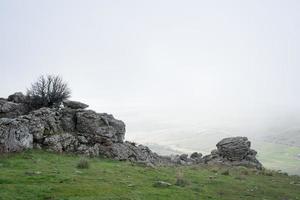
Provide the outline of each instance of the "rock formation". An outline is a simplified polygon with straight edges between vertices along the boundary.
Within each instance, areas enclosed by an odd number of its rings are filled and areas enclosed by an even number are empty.
[[[255,158],[256,152],[250,149],[250,142],[245,137],[227,138],[221,141],[217,145],[218,149],[213,151],[210,155],[203,157],[201,153],[194,152],[190,157],[186,154],[179,155],[168,157],[159,155],[151,151],[148,147],[130,142],[124,142],[125,130],[125,125],[122,121],[115,119],[112,115],[104,113],[97,113],[91,110],[87,110],[88,105],[80,102],[72,101],[64,101],[62,107],[58,108],[50,108],[46,107],[31,111],[28,110],[25,101],[25,96],[21,93],[16,93],[5,99],[0,99],[0,153],[17,152],[27,149],[36,148],[41,148],[57,152],[70,152],[92,156],[97,156],[101,155],[110,158],[121,160],[129,160],[135,162],[143,163],[150,166],[157,165],[185,165],[211,163],[220,163],[234,165],[242,165],[261,168],[261,164]]]
[[[28,108],[26,104],[20,103],[15,103],[11,101],[8,101],[4,99],[0,99],[0,118],[10,118],[19,117],[17,116],[22,115],[28,112]]]
[[[64,101],[62,108],[43,108],[27,113],[26,106],[23,102],[21,93],[16,93],[7,99],[0,100],[0,153],[17,152],[27,149],[36,148],[42,148],[57,152],[71,152],[93,156],[103,155],[110,158],[140,162],[150,165],[155,165],[167,163],[167,159],[152,152],[148,147],[128,142],[124,142],[125,129],[125,125],[122,121],[115,119],[112,115],[104,113],[97,113],[91,110],[85,110],[89,106],[81,102],[71,101]]]
[[[74,109],[84,109],[88,107],[88,105],[77,101],[64,100],[66,101],[63,101],[63,105],[66,107],[68,107]]]
[[[251,143],[246,137],[232,137],[230,138],[226,138],[217,143],[217,149],[212,151],[211,154],[204,157],[204,162],[207,163],[216,163],[228,165],[244,166],[249,167],[254,167],[261,170],[262,166],[261,164],[256,158],[257,151],[250,149]]]

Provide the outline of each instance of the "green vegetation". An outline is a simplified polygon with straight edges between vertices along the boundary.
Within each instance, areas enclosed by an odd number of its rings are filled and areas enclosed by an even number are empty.
[[[88,169],[89,167],[89,163],[87,159],[83,158],[81,158],[78,163],[77,166],[77,168],[82,169]]]
[[[82,157],[74,155],[56,154],[37,150],[17,154],[5,155],[0,156],[0,199],[7,200],[28,199],[33,200],[37,199],[48,200],[62,200],[70,199],[74,200],[125,199],[170,199],[174,200],[191,199],[222,199],[234,200],[238,199],[249,200],[261,199],[270,200],[280,200],[284,199],[295,200],[300,199],[300,178],[297,176],[289,176],[275,172],[267,171],[258,171],[241,167],[235,168],[220,168],[216,166],[165,167],[157,168],[153,168],[132,164],[128,162],[122,162],[99,158],[85,158],[90,167],[82,169],[76,168]],[[161,181],[173,184],[168,187],[153,187],[157,181]]]
[[[300,159],[298,156],[300,153],[300,147],[290,146],[272,143],[264,142],[256,142],[254,147],[252,147],[258,151],[258,160],[262,162],[262,163],[266,168],[275,169],[279,169],[290,174],[296,174],[300,175]]]

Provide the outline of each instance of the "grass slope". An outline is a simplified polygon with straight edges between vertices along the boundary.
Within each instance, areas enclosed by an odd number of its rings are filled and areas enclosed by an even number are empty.
[[[236,168],[228,169],[211,166],[172,167],[152,168],[136,165],[126,162],[122,162],[98,158],[88,158],[89,168],[81,169],[77,168],[78,163],[83,161],[79,156],[71,155],[60,155],[43,151],[36,151],[36,150],[17,154],[5,155],[0,156],[0,199],[7,200],[28,199],[32,200],[37,199],[49,200],[60,199],[85,200],[106,199],[170,199],[174,200],[191,199],[223,199],[234,200],[238,199],[249,200],[262,199],[267,200],[300,199],[300,178],[297,176],[290,176],[268,171],[259,172],[244,168]],[[173,185],[165,188],[155,187],[152,185],[159,180],[168,182]]]
[[[300,147],[283,145],[279,144],[272,143],[266,142],[256,142],[254,147],[252,147],[258,151],[258,160],[262,162],[262,163],[266,168],[273,169],[281,170],[290,174],[296,174],[300,175],[300,158],[297,156],[300,155]]]

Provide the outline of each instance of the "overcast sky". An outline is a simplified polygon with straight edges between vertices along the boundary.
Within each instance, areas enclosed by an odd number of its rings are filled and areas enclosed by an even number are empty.
[[[129,109],[142,110],[148,107],[158,109],[168,107],[172,111],[195,110],[193,117],[204,117],[203,110],[209,110],[213,115],[225,112],[229,115],[235,109],[241,117],[255,113],[260,116],[272,111],[285,112],[295,112],[299,109],[300,95],[300,23],[300,0],[259,0],[243,1],[221,0],[217,1],[185,0],[118,1],[114,0],[106,1],[50,0],[46,1],[34,0],[0,0],[0,96],[5,97],[16,91],[24,91],[40,74],[60,74],[69,84],[73,93],[73,99],[83,101],[100,111],[117,113]]]

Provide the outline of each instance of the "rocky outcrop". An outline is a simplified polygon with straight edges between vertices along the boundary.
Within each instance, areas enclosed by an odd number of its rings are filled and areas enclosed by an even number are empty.
[[[7,100],[15,103],[24,103],[26,102],[26,98],[24,94],[21,92],[17,92],[9,96]]]
[[[92,156],[98,156],[100,155],[119,160],[129,160],[135,162],[143,163],[147,165],[162,165],[168,163],[168,159],[152,152],[148,147],[141,145],[136,146],[133,142],[124,142],[125,128],[125,124],[121,121],[116,119],[111,115],[104,113],[97,113],[91,110],[77,109],[73,109],[69,107],[64,108],[42,108],[31,112],[27,115],[23,115],[15,118],[0,118],[0,153],[16,152],[35,147],[57,152],[70,152]]]
[[[24,94],[20,92],[16,92],[8,97],[7,99],[3,98],[0,98],[0,118],[15,118],[21,115],[28,114],[30,110],[29,107],[29,106],[26,102],[26,98]]]
[[[21,103],[17,103],[11,102],[3,99],[1,100],[0,101],[0,118],[14,118],[24,114],[28,112],[28,108],[25,104]]]
[[[217,150],[215,150],[209,155],[202,157],[202,154],[195,152],[189,156],[186,154],[171,156],[161,156],[151,151],[148,147],[130,142],[124,142],[125,130],[125,124],[120,120],[115,119],[112,115],[104,113],[97,113],[91,110],[85,110],[89,106],[81,102],[71,101],[67,101],[63,102],[63,106],[58,108],[42,108],[28,112],[30,111],[26,108],[25,97],[20,93],[15,93],[7,99],[0,99],[0,153],[15,152],[23,151],[24,149],[41,148],[57,152],[70,152],[92,156],[98,156],[100,155],[119,160],[128,160],[134,162],[142,163],[149,166],[162,165],[188,165],[210,163],[218,163],[230,165],[240,165],[261,168],[261,164],[255,159],[256,151],[250,149],[250,143],[247,138],[243,137],[228,138],[224,139],[217,144]]]
[[[258,169],[262,169],[262,165],[256,158],[256,154],[258,153],[254,150],[250,148],[251,144],[247,137],[229,137],[231,138],[226,138],[217,143],[217,149],[212,151],[211,154],[204,157],[204,162],[207,163],[214,163],[235,166],[233,165],[240,166],[253,167]]]

